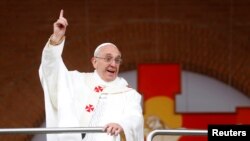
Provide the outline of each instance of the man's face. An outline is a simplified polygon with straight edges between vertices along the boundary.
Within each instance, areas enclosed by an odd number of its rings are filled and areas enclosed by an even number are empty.
[[[105,47],[100,48],[100,50],[98,54],[92,58],[92,63],[97,72],[102,79],[107,82],[113,81],[117,76],[118,74],[121,61],[121,54],[119,50],[113,45],[111,44],[107,44],[109,45],[105,45]]]

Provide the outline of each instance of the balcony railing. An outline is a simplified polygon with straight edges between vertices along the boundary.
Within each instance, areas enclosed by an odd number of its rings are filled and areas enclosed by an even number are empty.
[[[207,130],[189,130],[185,129],[171,130],[166,129],[162,130],[154,130],[149,133],[147,137],[147,141],[152,141],[153,139],[156,135],[185,135],[198,136],[196,135],[201,136],[207,136],[208,132]]]
[[[105,132],[102,127],[83,127],[85,128],[78,127],[74,127],[70,128],[68,127],[66,128],[0,128],[0,134],[51,134],[70,133],[103,133]],[[207,130],[195,130],[185,129],[171,130],[166,129],[162,130],[154,130],[149,133],[146,139],[146,141],[152,141],[155,136],[160,135],[180,135],[203,136],[207,136],[208,132]]]
[[[55,134],[62,133],[104,133],[103,128],[99,127],[86,127],[88,128],[74,127],[70,128],[66,127],[68,128],[0,128],[0,134],[50,134],[57,133]]]

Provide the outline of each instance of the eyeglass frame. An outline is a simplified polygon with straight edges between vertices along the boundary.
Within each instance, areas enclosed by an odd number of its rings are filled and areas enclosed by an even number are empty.
[[[115,57],[117,58],[111,57],[105,57],[93,56],[96,58],[103,59],[105,62],[110,63],[114,60],[115,62],[115,64],[121,65],[123,60],[121,59],[123,58],[119,58]]]

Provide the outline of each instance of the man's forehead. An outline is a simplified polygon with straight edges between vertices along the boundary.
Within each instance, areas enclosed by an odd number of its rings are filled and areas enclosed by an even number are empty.
[[[121,56],[121,54],[117,47],[112,45],[106,45],[108,46],[104,46],[101,48],[100,49],[101,52],[100,53],[106,56]]]
[[[113,53],[103,53],[103,56],[110,57],[121,57],[121,54],[119,52],[118,54],[116,53],[111,54]]]

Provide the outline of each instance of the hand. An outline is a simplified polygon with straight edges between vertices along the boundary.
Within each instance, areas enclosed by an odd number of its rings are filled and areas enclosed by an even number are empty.
[[[66,29],[68,25],[67,19],[63,17],[63,9],[62,11],[61,9],[59,18],[53,25],[54,30],[53,28],[53,34],[51,38],[51,40],[53,40],[55,42],[59,42],[61,38],[65,35]]]
[[[123,132],[123,129],[119,124],[115,123],[111,123],[107,124],[104,128],[104,131],[106,131],[108,135],[113,135],[111,136],[115,135],[116,136],[122,132]]]

